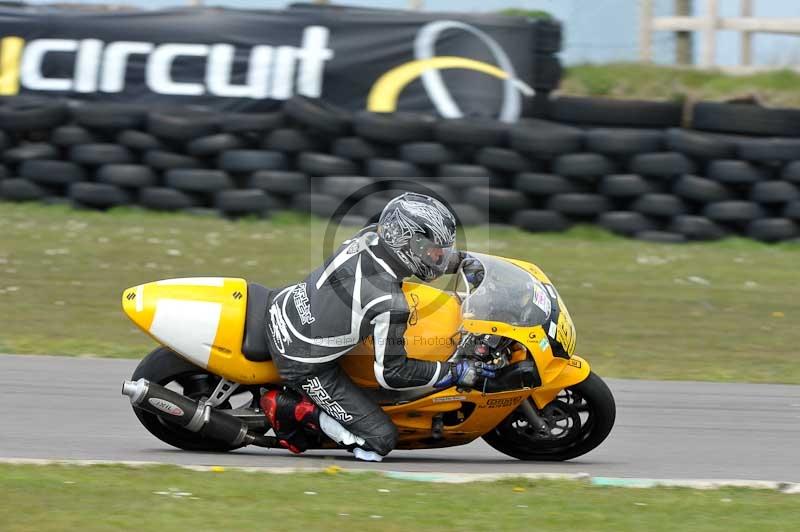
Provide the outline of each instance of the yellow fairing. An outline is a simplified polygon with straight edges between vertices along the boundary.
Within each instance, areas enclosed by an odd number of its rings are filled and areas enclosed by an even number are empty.
[[[281,381],[273,362],[254,362],[247,360],[241,352],[247,304],[247,284],[244,279],[232,278],[187,278],[165,280],[144,284],[124,290],[122,301],[124,311],[134,323],[158,342],[171,348],[193,363],[227,379],[242,384],[255,384]]]
[[[441,361],[447,360],[452,354],[460,339],[459,328],[461,323],[460,306],[457,299],[450,294],[429,286],[410,282],[405,282],[403,288],[409,309],[408,325],[404,338],[406,351],[409,357],[426,360]],[[373,341],[371,336],[340,360],[345,370],[359,386],[375,388],[379,386],[375,378],[373,368]]]

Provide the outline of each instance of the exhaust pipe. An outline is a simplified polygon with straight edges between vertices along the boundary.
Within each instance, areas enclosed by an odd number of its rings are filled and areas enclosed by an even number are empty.
[[[142,378],[136,381],[123,381],[122,394],[129,397],[133,406],[162,417],[173,423],[193,432],[198,432],[210,438],[226,442],[236,446],[253,445],[269,448],[277,446],[274,438],[250,432],[245,422],[233,416],[214,409],[204,402],[199,402]]]

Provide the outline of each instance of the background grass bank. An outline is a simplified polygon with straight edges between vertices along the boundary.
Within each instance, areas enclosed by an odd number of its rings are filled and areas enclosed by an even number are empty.
[[[669,488],[639,489],[596,487],[582,482],[513,480],[452,485],[393,480],[376,474],[320,473],[277,475],[228,471],[221,473],[199,473],[171,467],[130,468],[121,466],[0,466],[0,529],[10,532],[71,530],[94,531],[121,530],[179,530],[208,531],[241,529],[302,531],[315,530],[582,530],[605,531],[639,530],[746,531],[756,530],[787,531],[796,528],[797,496],[770,491],[735,489],[703,491]]]
[[[566,234],[536,235],[509,228],[489,227],[468,230],[465,242],[466,249],[526,259],[540,265],[559,289],[579,330],[577,349],[602,376],[638,378],[800,383],[800,282],[800,245],[789,243],[771,246],[741,239],[706,244],[664,245],[617,238],[595,228],[577,228]],[[122,314],[120,300],[124,288],[159,279],[189,276],[239,276],[274,287],[294,282],[318,265],[353,228],[345,228],[326,239],[326,223],[287,214],[272,220],[226,220],[182,214],[161,214],[131,209],[105,213],[73,210],[59,206],[0,203],[0,352],[141,357],[155,345]]]

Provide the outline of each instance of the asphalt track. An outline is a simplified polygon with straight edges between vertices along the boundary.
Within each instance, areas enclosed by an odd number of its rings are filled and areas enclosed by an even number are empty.
[[[474,473],[588,473],[594,476],[653,478],[766,480],[800,482],[800,386],[616,380],[607,379],[617,401],[617,424],[608,439],[597,450],[567,463],[530,463],[507,458],[479,440],[467,446],[446,449],[394,452],[381,464],[357,462],[346,452],[313,452],[298,457],[285,451],[248,448],[225,454],[193,453],[173,449],[151,436],[135,419],[127,397],[120,394],[122,380],[130,377],[137,360],[0,355],[0,458],[129,460],[185,464],[315,468],[336,462],[339,466],[404,471],[424,471]]]

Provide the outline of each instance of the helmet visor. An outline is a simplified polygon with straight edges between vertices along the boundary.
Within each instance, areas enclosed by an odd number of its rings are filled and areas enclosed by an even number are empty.
[[[420,258],[423,263],[434,271],[437,277],[445,273],[449,263],[455,252],[453,245],[445,246],[439,245],[422,235],[417,234],[411,239],[410,244],[411,251]]]

